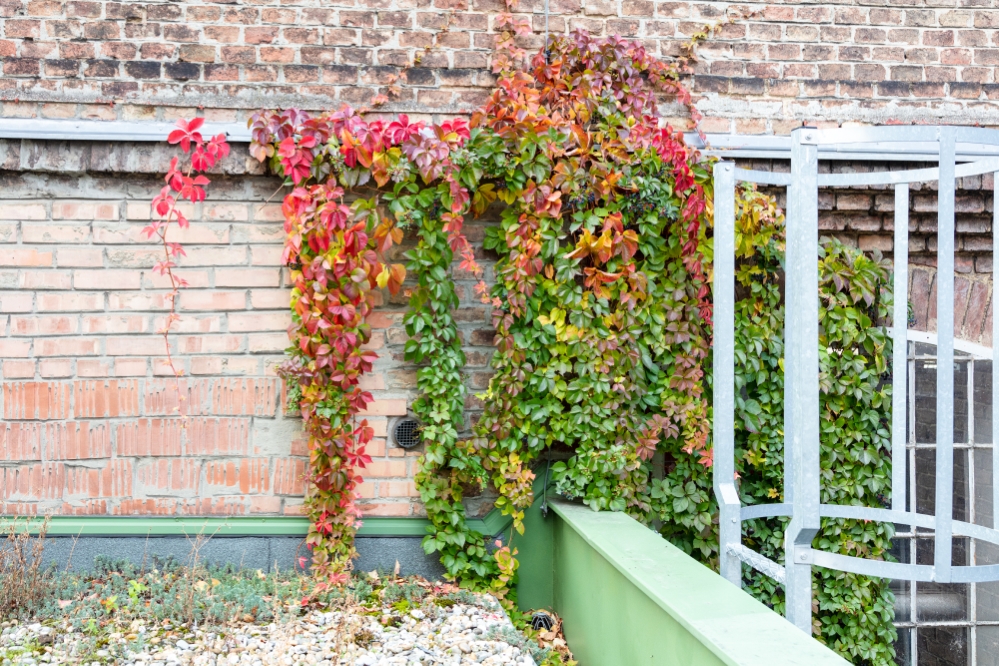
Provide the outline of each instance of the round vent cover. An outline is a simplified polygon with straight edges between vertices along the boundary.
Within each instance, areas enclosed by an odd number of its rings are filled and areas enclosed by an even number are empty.
[[[411,449],[420,445],[422,441],[419,433],[420,427],[418,422],[413,419],[402,419],[396,423],[393,433],[393,437],[396,445],[404,449]]]

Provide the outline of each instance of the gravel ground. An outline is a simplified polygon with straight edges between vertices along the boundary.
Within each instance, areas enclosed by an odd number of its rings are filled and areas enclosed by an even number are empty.
[[[474,604],[452,602],[446,606],[428,602],[417,608],[402,611],[389,607],[373,609],[358,605],[334,611],[313,610],[294,620],[266,625],[243,623],[203,631],[169,624],[149,625],[137,620],[126,626],[91,627],[90,631],[72,632],[57,620],[31,624],[4,622],[0,639],[0,663],[4,666],[43,664],[125,664],[137,666],[267,666],[272,665],[371,666],[415,664],[537,666],[529,651],[529,642],[515,630],[496,600],[484,594]]]

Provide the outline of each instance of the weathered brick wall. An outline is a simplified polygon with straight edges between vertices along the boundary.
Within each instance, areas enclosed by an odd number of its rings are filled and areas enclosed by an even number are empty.
[[[4,116],[79,117],[103,119],[167,119],[201,110],[212,119],[235,120],[260,107],[330,108],[344,102],[363,107],[379,93],[389,96],[386,112],[464,113],[478,105],[494,83],[488,67],[499,0],[228,0],[217,2],[122,2],[115,0],[1,0],[0,5],[0,91]],[[999,62],[999,13],[993,0],[907,0],[747,3],[634,0],[550,0],[549,28],[554,34],[579,27],[600,35],[618,35],[639,40],[662,58],[675,56],[693,33],[729,14],[742,16],[702,46],[693,84],[708,131],[782,134],[804,122],[824,124],[901,121],[999,124],[995,67]],[[536,31],[524,44],[535,49],[543,43],[544,0],[522,0],[519,6]]]
[[[955,298],[954,331],[959,339],[992,347],[993,278],[992,229],[995,184],[993,174],[957,179],[955,197]],[[867,188],[822,188],[819,192],[819,234],[835,237],[848,244],[868,252],[882,252],[886,259],[894,260],[894,189],[888,186],[875,186]],[[909,210],[909,300],[912,305],[913,329],[931,332],[937,331],[937,189],[935,183],[915,183],[910,185]],[[821,173],[897,170],[929,166],[921,164],[834,161],[820,163]],[[788,171],[788,162],[764,160],[744,160],[739,166],[765,171]],[[786,190],[775,188],[771,191],[782,208],[786,208]]]
[[[176,417],[178,402],[159,334],[166,311],[164,279],[150,271],[161,251],[139,233],[149,217],[149,200],[162,183],[155,175],[107,173],[108,157],[93,144],[63,144],[48,150],[8,143],[0,146],[0,165],[39,155],[34,171],[0,170],[0,513],[128,514],[293,514],[300,511],[305,455],[299,420],[284,415],[282,386],[274,371],[288,344],[288,287],[280,263],[283,229],[275,179],[247,174],[215,179],[209,200],[190,209],[191,229],[171,234],[188,252],[178,273],[191,284],[178,300],[181,319],[171,337],[176,360],[184,371],[185,421]],[[401,314],[406,309],[403,300],[383,303],[370,320],[375,330],[370,345],[381,357],[363,384],[377,396],[368,414],[377,436],[368,451],[373,457],[361,489],[367,515],[411,515],[415,510],[412,477],[416,454],[390,445],[386,437],[391,417],[404,416],[413,396],[415,370],[403,364]],[[475,304],[470,281],[460,287],[469,305],[458,312],[463,337],[469,346],[469,380],[473,387],[484,387],[491,342],[485,309]],[[168,151],[149,148],[124,152],[140,170],[157,170]],[[248,162],[243,148],[231,159],[237,172]],[[58,173],[70,164],[80,173]]]
[[[288,344],[287,281],[279,265],[283,238],[277,180],[262,176],[241,147],[227,163],[232,173],[213,182],[208,201],[191,209],[192,229],[178,236],[188,250],[179,272],[192,284],[179,298],[181,321],[172,337],[176,356],[184,371],[186,426],[175,416],[176,397],[163,361],[162,339],[156,334],[165,313],[164,282],[150,271],[159,251],[139,234],[160,181],[154,174],[172,151],[165,146],[0,141],[0,460],[0,513],[183,514],[285,514],[300,511],[305,451],[297,419],[283,414],[281,384],[273,371]],[[391,419],[405,414],[415,394],[415,369],[403,361],[405,297],[382,301],[370,319],[374,332],[370,346],[380,357],[364,384],[378,398],[369,417],[377,432],[361,495],[367,515],[412,515],[421,513],[412,481],[417,451],[405,452],[387,438]],[[992,177],[962,178],[956,196],[958,240],[955,326],[960,338],[990,346],[992,306],[991,255]],[[820,229],[864,249],[892,253],[894,197],[886,187],[820,192]],[[911,295],[917,329],[935,331],[936,195],[932,187],[914,188],[910,200]],[[461,305],[456,314],[468,358],[467,431],[481,406],[474,393],[487,387],[492,338],[487,309],[474,298],[473,281],[456,271]],[[479,246],[487,220],[468,225],[469,238]],[[787,163],[755,161],[744,166],[786,171]],[[472,514],[488,509],[487,496],[472,505]],[[835,162],[822,168],[857,170],[858,166]],[[491,278],[491,257],[477,252]],[[139,173],[121,174],[122,164]],[[405,246],[395,249],[401,261]]]
[[[287,343],[287,286],[278,264],[281,235],[276,181],[263,177],[242,151],[194,214],[182,271],[193,284],[180,300],[183,321],[173,337],[187,376],[188,426],[171,419],[172,400],[156,330],[163,317],[163,281],[150,274],[155,252],[138,234],[167,155],[164,145],[0,141],[0,513],[293,513],[300,510],[304,451],[295,419],[284,416],[274,367]],[[495,83],[488,69],[499,0],[291,0],[148,2],[101,0],[0,0],[0,117],[165,120],[202,115],[218,121],[241,121],[261,106],[329,109],[345,102],[362,107],[382,93],[390,99],[380,110],[438,116],[467,112],[479,105]],[[805,122],[829,127],[845,123],[921,122],[998,125],[999,11],[994,0],[908,0],[748,3],[635,0],[550,0],[552,33],[580,27],[596,34],[636,38],[658,56],[673,58],[693,33],[730,15],[743,15],[701,46],[691,83],[708,132],[785,133]],[[411,482],[415,455],[389,445],[389,419],[404,413],[414,394],[415,369],[403,363],[402,299],[383,303],[372,318],[380,361],[365,383],[378,397],[371,417],[378,433],[362,493],[368,514],[411,515],[420,511]],[[958,196],[957,329],[963,339],[991,344],[991,181],[965,179]],[[821,228],[865,249],[891,250],[892,200],[887,189],[822,193]],[[935,330],[935,204],[932,190],[917,190],[912,199],[912,288],[917,328]],[[491,338],[487,314],[473,297],[470,281],[461,280],[462,308],[457,314],[469,358],[468,381],[473,391],[486,387]],[[544,0],[521,0],[535,32],[523,45],[535,49],[543,43]],[[473,395],[468,402],[469,421],[481,406]],[[473,225],[468,232],[478,242],[483,227]]]

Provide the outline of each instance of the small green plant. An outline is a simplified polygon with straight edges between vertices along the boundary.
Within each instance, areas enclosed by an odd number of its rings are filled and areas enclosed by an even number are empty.
[[[141,595],[150,589],[138,580],[134,579],[128,581],[128,593],[130,606],[136,606],[140,601]]]

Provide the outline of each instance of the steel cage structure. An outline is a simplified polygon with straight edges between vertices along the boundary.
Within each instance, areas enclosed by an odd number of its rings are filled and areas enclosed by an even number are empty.
[[[940,368],[954,367],[954,309],[955,191],[957,178],[999,172],[999,159],[993,157],[960,163],[955,157],[969,144],[999,147],[999,131],[964,127],[889,127],[823,130],[804,128],[793,130],[790,174],[745,170],[725,161],[715,163],[714,367],[713,372],[714,491],[720,506],[720,562],[722,577],[741,587],[743,562],[786,586],[786,618],[805,632],[811,633],[811,566],[878,577],[922,582],[965,583],[999,580],[999,565],[952,566],[952,538],[961,535],[999,545],[999,483],[993,483],[993,527],[953,520],[954,429],[953,417],[954,379],[952,371],[936,373],[936,490],[933,516],[906,509],[906,389],[892,391],[891,448],[893,463],[891,509],[822,504],[820,490],[818,187],[894,186],[893,377],[907,377],[909,185],[913,183],[938,182],[937,358]],[[735,481],[735,369],[734,346],[735,281],[735,186],[743,182],[787,187],[786,233],[784,471],[784,502],[743,507]],[[879,561],[815,550],[810,546],[824,517],[872,520],[932,530],[935,544],[933,565]],[[893,146],[938,144],[938,167],[859,173],[818,173],[819,150],[860,151],[876,146],[889,153]],[[742,521],[766,517],[790,517],[785,534],[784,567],[741,544]],[[993,442],[999,442],[999,389],[992,392]],[[999,386],[999,345],[992,350],[992,386]],[[999,205],[993,205],[993,248],[999,241]],[[999,455],[992,455],[992,479],[999,479]],[[999,317],[993,317],[993,340],[999,340]]]

